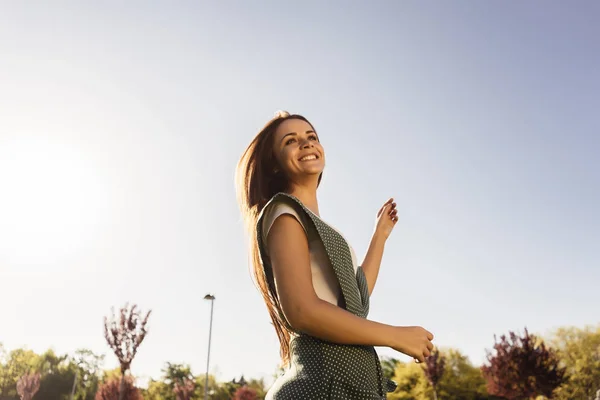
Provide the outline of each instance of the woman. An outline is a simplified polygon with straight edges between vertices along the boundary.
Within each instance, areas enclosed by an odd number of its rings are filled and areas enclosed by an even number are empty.
[[[390,198],[378,212],[376,226],[363,264],[357,264],[355,253],[341,234],[320,218],[317,193],[325,165],[325,151],[312,124],[304,117],[279,111],[256,136],[244,153],[238,165],[236,177],[239,203],[248,228],[254,276],[268,309],[280,343],[280,351],[285,370],[269,390],[267,399],[381,399],[396,386],[391,382],[386,382],[374,346],[387,346],[408,355],[421,362],[431,354],[433,335],[422,327],[397,327],[368,320],[369,298],[375,285],[386,241],[398,220],[396,205]]]

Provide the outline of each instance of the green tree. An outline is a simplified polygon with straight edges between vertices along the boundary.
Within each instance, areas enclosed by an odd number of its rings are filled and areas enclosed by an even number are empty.
[[[554,398],[559,400],[582,399],[590,399],[595,397],[596,390],[600,390],[600,324],[596,327],[588,326],[583,328],[571,327],[566,327],[558,329],[551,335],[550,342],[557,350],[562,366],[566,367],[567,377],[566,382],[557,389]]]
[[[175,389],[177,385],[190,380],[194,382],[196,378],[192,374],[190,366],[186,364],[179,364],[167,362],[162,370],[162,377],[158,380],[151,379],[146,390],[143,391],[144,399],[147,400],[177,400]],[[194,385],[195,388],[196,383]]]
[[[87,349],[78,349],[72,357],[70,357],[70,362],[75,370],[76,376],[74,399],[72,400],[93,400],[98,389],[100,377],[99,375],[104,361],[104,355],[98,355]]]
[[[107,370],[103,370],[101,374],[100,383],[106,383],[106,382],[114,379],[118,379],[120,377],[121,373],[120,367],[115,367],[117,368]]]
[[[486,383],[479,367],[473,365],[466,356],[456,349],[438,349],[445,362],[444,372],[437,384],[438,399],[449,400],[481,400],[492,399],[488,395],[486,389]],[[388,399],[403,400],[427,400],[434,399],[434,393],[421,366],[413,362],[397,362],[394,375],[392,379],[397,382],[398,386],[395,392],[388,395]]]
[[[433,392],[420,366],[414,362],[397,362],[395,367],[393,379],[397,383],[397,387],[395,391],[387,396],[388,399],[399,400],[427,400],[431,398],[433,394]]]
[[[39,390],[35,396],[35,400],[69,400],[76,374],[84,378],[80,386],[74,395],[74,400],[93,400],[97,387],[97,373],[98,368],[94,366],[93,358],[80,366],[76,362],[76,358],[86,354],[94,354],[88,351],[76,353],[75,358],[64,355],[58,355],[51,349],[40,355],[30,350],[24,349],[16,349],[9,353],[2,348],[0,352],[0,398],[17,398],[16,383],[20,375],[29,372],[39,372],[41,376]]]
[[[10,375],[14,375],[21,371],[35,371],[41,374],[40,386],[34,400],[66,400],[70,398],[77,375],[81,380],[74,394],[74,400],[93,400],[97,387],[97,375],[99,368],[96,361],[102,358],[87,350],[76,351],[75,358],[67,355],[58,355],[52,350],[48,350],[40,356],[29,350],[19,349],[12,352],[8,362],[1,367],[2,383],[11,381]],[[8,394],[12,395],[12,390],[8,390]]]
[[[481,400],[489,398],[486,388],[486,383],[480,368],[474,365],[469,361],[468,357],[462,354],[459,350],[450,348],[442,350],[445,360],[445,371],[438,385],[438,393],[440,399],[449,400]]]
[[[201,374],[195,377],[195,392],[193,398],[200,399],[204,399],[205,375]],[[216,393],[217,394],[222,393],[222,391],[219,384],[214,376],[209,374],[208,381],[208,391],[211,397],[212,400]]]
[[[211,390],[209,385],[209,393],[211,393],[210,398],[212,400],[231,400],[235,393],[235,392],[240,386],[232,382],[223,382],[215,386],[217,387]]]
[[[142,390],[142,395],[145,400],[168,400],[173,398],[169,387],[164,381],[151,379],[148,383],[148,387]]]
[[[33,351],[25,349],[16,349],[9,352],[2,346],[0,346],[0,397],[11,398],[17,399],[19,397],[17,391],[17,382],[22,376],[29,372],[34,372],[39,364],[39,356]]]
[[[381,363],[383,373],[386,379],[393,379],[396,366],[399,361],[398,359],[390,357],[382,357],[380,361]]]
[[[48,350],[38,358],[37,365],[35,369],[41,373],[42,377],[39,392],[35,395],[35,400],[68,400],[70,396],[71,391],[76,372],[75,366],[69,363],[67,355],[58,356],[53,350]]]

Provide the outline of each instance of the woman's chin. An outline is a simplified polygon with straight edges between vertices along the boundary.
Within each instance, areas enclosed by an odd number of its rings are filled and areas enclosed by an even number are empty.
[[[323,172],[323,168],[308,168],[303,171],[302,170],[302,175],[307,176],[308,178],[308,176],[312,177],[317,176],[317,177]]]
[[[318,179],[319,175],[324,171],[321,169],[307,169],[302,171],[295,175],[298,180],[302,181],[307,180]]]

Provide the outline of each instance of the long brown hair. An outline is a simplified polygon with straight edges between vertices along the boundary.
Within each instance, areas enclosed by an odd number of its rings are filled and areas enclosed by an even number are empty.
[[[313,126],[304,116],[280,111],[261,129],[244,152],[238,163],[236,173],[236,186],[238,203],[245,223],[249,241],[249,251],[254,280],[265,302],[280,343],[280,350],[281,360],[285,366],[290,360],[290,334],[286,328],[279,313],[280,303],[274,290],[269,289],[273,284],[273,276],[270,268],[263,268],[258,247],[256,225],[260,214],[265,205],[276,193],[289,191],[289,181],[278,164],[273,151],[274,136],[277,129],[282,122],[288,119],[300,119]],[[318,177],[320,183],[322,175]]]

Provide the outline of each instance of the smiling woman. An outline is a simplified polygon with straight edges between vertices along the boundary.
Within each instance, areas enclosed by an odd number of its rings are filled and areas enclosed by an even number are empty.
[[[105,221],[107,208],[106,191],[93,167],[80,150],[65,143],[44,138],[22,135],[0,138],[0,262],[3,268],[24,266],[39,267],[60,263],[82,249],[94,235],[100,222]]]
[[[258,133],[240,158],[236,173],[238,202],[247,227],[254,277],[268,310],[280,343],[280,353],[284,370],[269,390],[265,398],[271,400],[338,398],[347,400],[384,399],[397,385],[385,377],[375,346],[386,346],[423,362],[433,348],[433,334],[421,327],[405,327],[384,324],[367,319],[370,307],[370,296],[377,280],[385,243],[398,220],[396,204],[391,197],[377,212],[376,224],[368,251],[360,265],[353,250],[342,234],[321,218],[317,195],[325,165],[325,150],[312,124],[301,115],[278,112]]]

